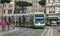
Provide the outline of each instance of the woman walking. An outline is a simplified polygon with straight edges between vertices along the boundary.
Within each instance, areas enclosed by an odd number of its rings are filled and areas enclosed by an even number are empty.
[[[5,31],[6,23],[4,20],[1,22],[2,27],[2,31]]]

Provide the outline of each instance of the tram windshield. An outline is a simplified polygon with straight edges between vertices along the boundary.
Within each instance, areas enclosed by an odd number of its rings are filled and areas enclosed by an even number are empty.
[[[42,14],[36,14],[35,17],[35,23],[42,23],[40,24],[44,23],[44,15]]]

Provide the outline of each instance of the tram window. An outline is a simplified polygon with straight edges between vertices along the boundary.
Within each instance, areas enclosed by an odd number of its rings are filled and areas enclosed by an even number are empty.
[[[41,15],[37,14],[34,16],[39,17],[43,17],[45,15]]]
[[[36,19],[35,23],[36,22],[41,22],[43,20],[41,19]]]

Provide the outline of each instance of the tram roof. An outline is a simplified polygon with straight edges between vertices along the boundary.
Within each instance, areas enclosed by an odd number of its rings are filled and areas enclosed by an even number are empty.
[[[34,12],[34,14],[44,14],[44,12]]]
[[[3,16],[24,16],[22,15],[26,16],[36,14],[44,14],[44,12],[31,12],[33,13],[29,13],[19,14],[8,14]]]
[[[23,15],[27,16],[33,14],[31,13],[27,14],[29,13],[25,14],[8,14],[3,16],[23,16]]]

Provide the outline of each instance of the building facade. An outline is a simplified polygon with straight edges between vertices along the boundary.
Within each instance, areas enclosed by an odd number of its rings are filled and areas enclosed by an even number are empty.
[[[4,17],[5,16],[9,16],[6,14],[14,14],[14,7],[15,9],[14,4],[14,0],[10,0],[12,1],[9,3],[4,3],[4,7],[2,3],[0,3],[0,7],[1,11],[0,9],[1,13],[0,11],[1,16],[0,14],[1,18],[3,16]]]
[[[0,4],[0,19],[2,16],[2,4]]]
[[[43,13],[44,9],[46,9],[42,6],[39,3],[40,0],[12,0],[10,3],[5,3],[3,7],[3,4],[0,3],[0,5],[1,7],[0,8],[1,10],[0,10],[1,11],[0,14],[1,14],[0,16],[8,16],[7,14],[12,14],[13,15],[15,11],[14,10],[15,10],[15,1],[26,1],[32,3],[33,5],[29,7],[26,7],[27,9],[26,9],[26,13],[29,13],[29,12],[41,12],[42,11]],[[17,9],[20,10],[20,9]],[[16,11],[16,12],[18,12]],[[3,8],[4,7],[4,8]],[[19,7],[18,7],[19,8]],[[3,10],[2,9],[3,9]],[[21,11],[20,11],[21,12]],[[2,15],[3,14],[3,15]]]
[[[48,20],[56,20],[60,19],[60,13],[59,15],[60,11],[60,0],[46,0],[46,15]]]

